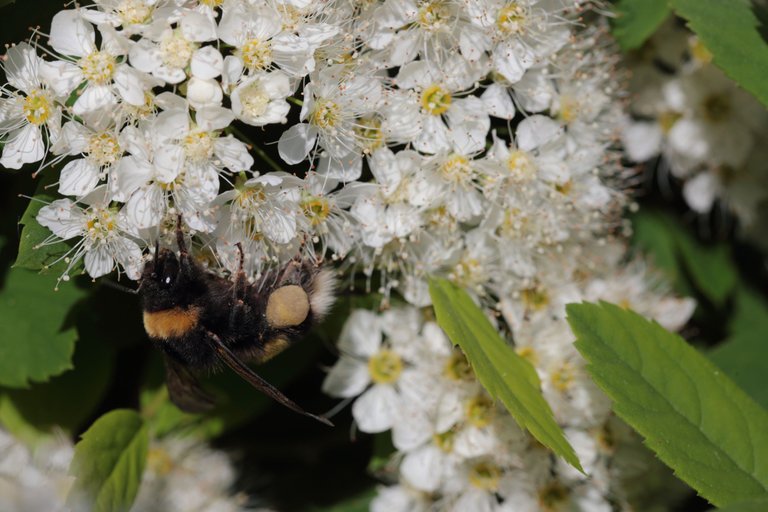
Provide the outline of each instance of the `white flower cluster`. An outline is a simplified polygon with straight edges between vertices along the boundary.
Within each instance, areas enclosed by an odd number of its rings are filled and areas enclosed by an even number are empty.
[[[231,495],[231,488],[235,481],[235,471],[226,455],[211,449],[193,439],[170,437],[151,442],[148,461],[136,501],[131,509],[140,512],[162,511],[195,512],[240,512],[257,510],[246,505],[247,497],[243,495]],[[74,452],[72,442],[62,437],[46,440],[32,451],[5,431],[0,430],[0,509],[5,511],[24,512],[75,512],[92,509],[84,503],[81,507],[67,498],[75,479],[68,472]],[[262,512],[268,509],[257,509]]]
[[[498,511],[532,512],[556,510],[603,512],[638,509],[631,499],[632,487],[647,476],[649,462],[639,455],[639,439],[610,413],[610,401],[593,383],[585,370],[585,363],[572,344],[574,338],[565,320],[565,302],[608,300],[633,309],[657,320],[668,329],[678,329],[687,321],[695,306],[691,300],[674,299],[650,288],[645,268],[638,261],[621,271],[610,271],[618,262],[605,259],[605,270],[577,284],[567,284],[530,296],[524,312],[517,309],[518,300],[502,300],[502,321],[512,329],[516,352],[534,364],[542,383],[543,393],[579,457],[587,475],[559,460],[518,427],[506,410],[482,389],[460,350],[454,348],[427,312],[411,306],[388,310],[381,315],[357,309],[348,320],[338,343],[342,356],[324,381],[324,390],[335,397],[356,398],[351,410],[360,431],[374,433],[390,430],[396,452],[391,461],[394,485],[381,488],[370,509],[375,512],[444,510],[485,512]]]
[[[712,56],[697,38],[674,20],[670,20],[638,51],[632,64],[633,77],[631,87],[634,97],[631,105],[633,117],[623,130],[623,140],[629,158],[636,162],[644,162],[661,155],[671,175],[683,181],[683,195],[690,208],[699,213],[708,213],[718,199],[723,201],[726,208],[734,212],[746,228],[759,220],[757,211],[761,203],[768,202],[768,149],[761,141],[768,139],[768,112],[755,98],[740,88],[711,63]]]
[[[382,269],[413,303],[426,303],[424,276],[435,273],[448,274],[470,287],[508,291],[530,287],[556,254],[603,231],[605,215],[622,202],[603,179],[617,177],[616,160],[606,153],[618,119],[612,58],[602,27],[585,29],[576,23],[586,8],[577,0],[349,2],[345,0],[99,0],[92,6],[60,11],[52,20],[48,50],[23,43],[9,49],[3,63],[9,81],[0,100],[0,136],[5,143],[0,163],[8,168],[39,161],[41,167],[65,162],[56,185],[63,197],[42,208],[36,219],[54,233],[45,243],[71,240],[64,280],[83,258],[86,270],[94,279],[118,268],[133,280],[139,278],[143,253],[182,213],[185,227],[212,256],[214,267],[232,269],[237,263],[235,244],[244,245],[251,274],[302,251],[312,256],[345,257],[368,272]],[[300,121],[285,129],[277,147],[285,164],[302,165],[306,173],[262,172],[248,150],[260,148],[240,139],[239,125],[263,126],[286,122],[293,102]]]

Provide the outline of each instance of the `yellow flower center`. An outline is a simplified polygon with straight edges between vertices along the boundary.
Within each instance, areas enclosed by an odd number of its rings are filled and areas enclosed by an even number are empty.
[[[384,349],[368,359],[368,367],[371,378],[374,383],[381,384],[390,384],[395,382],[399,377],[403,368],[403,363],[401,357],[393,351]]]
[[[521,297],[527,308],[535,310],[540,310],[545,308],[549,303],[549,297],[545,290],[539,287],[525,289],[521,293]]]
[[[582,110],[579,102],[574,98],[567,96],[563,96],[560,101],[559,116],[565,123],[570,123],[577,119]]]
[[[569,490],[557,481],[552,481],[538,491],[538,501],[541,508],[544,512],[553,512],[560,510],[560,506],[569,498]]]
[[[258,117],[264,114],[269,104],[270,98],[258,81],[254,81],[242,89],[240,93],[240,100],[243,111],[248,117]]]
[[[203,4],[212,8],[220,6],[223,2],[225,0],[199,0],[201,4]]]
[[[301,203],[302,210],[312,226],[317,226],[321,224],[326,220],[330,213],[330,204],[325,198],[314,196],[308,196]]]
[[[572,385],[575,378],[575,370],[572,364],[568,361],[564,362],[551,374],[550,379],[553,385],[558,391],[563,392],[567,391]]]
[[[118,159],[121,154],[121,150],[117,138],[109,133],[104,132],[92,135],[89,139],[87,153],[90,161],[102,167],[114,164]]]
[[[428,87],[422,92],[421,99],[422,108],[431,115],[440,115],[446,112],[450,106],[452,101],[451,94],[440,86],[435,84]]]
[[[449,453],[453,450],[454,441],[455,435],[455,431],[451,429],[443,433],[434,434],[432,439],[434,443],[438,448],[444,452]]]
[[[534,366],[538,365],[539,358],[537,353],[534,348],[528,346],[520,347],[516,348],[516,353],[521,357],[526,360]]]
[[[488,461],[482,461],[473,465],[469,471],[469,482],[475,487],[482,490],[491,491],[497,490],[502,471],[499,466]]]
[[[569,180],[569,181],[566,182],[561,184],[556,184],[555,186],[555,190],[560,193],[564,195],[568,195],[573,189],[573,182]]]
[[[515,181],[526,182],[534,178],[536,174],[536,167],[532,158],[527,152],[520,150],[516,150],[511,152],[507,160],[507,167],[512,177]]]
[[[115,57],[108,53],[103,51],[96,51],[80,59],[79,65],[87,81],[99,85],[107,84],[112,78],[114,74],[117,62]]]
[[[522,32],[526,18],[526,12],[524,7],[518,4],[518,2],[510,2],[499,10],[497,17],[497,26],[500,32],[507,35],[516,34]]]
[[[312,111],[309,116],[309,122],[317,127],[325,129],[334,127],[340,121],[340,108],[336,103],[330,100],[321,99],[316,102]]]
[[[148,469],[158,475],[167,475],[172,471],[174,466],[173,461],[167,451],[161,448],[155,447],[149,448],[147,459],[147,465]]]
[[[452,155],[439,166],[439,171],[445,180],[456,185],[464,185],[470,182],[473,178],[474,172],[468,160],[465,156],[455,154]]]
[[[663,133],[668,134],[671,129],[674,125],[682,116],[681,114],[673,111],[666,111],[659,114],[658,121]]]
[[[495,416],[496,410],[494,401],[486,395],[478,395],[467,402],[465,409],[466,417],[467,422],[476,427],[481,428],[488,426]]]
[[[455,381],[470,381],[474,379],[474,374],[470,365],[462,351],[455,349],[451,356],[446,363],[444,369],[443,374],[449,379]]]
[[[179,29],[163,34],[160,44],[162,59],[165,65],[176,68],[185,68],[188,64],[196,48],[195,44],[184,37]]]
[[[116,11],[123,23],[127,25],[136,24],[143,24],[149,20],[153,11],[153,7],[147,4],[142,0],[123,0],[118,6]]]
[[[239,206],[245,208],[249,208],[257,205],[263,202],[266,198],[266,193],[261,185],[255,185],[257,186],[240,189],[236,199],[236,201]]]
[[[40,125],[46,122],[49,118],[53,109],[51,96],[47,91],[40,89],[35,89],[25,98],[22,109],[25,117],[31,124]]]
[[[116,219],[116,211],[104,208],[91,208],[86,211],[86,227],[87,235],[90,240],[105,240],[117,226]]]
[[[212,159],[214,152],[214,139],[210,132],[199,131],[195,132],[194,131],[185,137],[183,143],[186,157],[195,162],[202,162]]]
[[[361,142],[364,153],[368,154],[383,146],[384,142],[384,136],[381,130],[381,120],[377,118],[368,117],[370,118],[363,118],[359,120],[355,129],[356,134]]]
[[[242,59],[246,67],[251,71],[266,69],[272,62],[272,54],[271,43],[268,41],[262,41],[258,39],[249,39],[243,46],[241,50]]]
[[[451,17],[451,11],[447,2],[439,0],[424,2],[418,13],[418,24],[422,30],[429,32],[437,31],[449,25]]]

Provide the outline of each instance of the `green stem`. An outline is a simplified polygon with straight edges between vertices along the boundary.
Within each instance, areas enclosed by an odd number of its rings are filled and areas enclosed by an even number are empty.
[[[304,104],[303,101],[297,98],[291,97],[287,97],[286,100],[287,101],[301,107],[303,107]]]
[[[263,161],[273,169],[278,172],[283,172],[284,170],[281,166],[266,153],[263,149],[258,146],[247,136],[239,129],[236,127],[231,125],[225,130],[229,131],[241,140],[249,145],[250,147],[259,157]]]

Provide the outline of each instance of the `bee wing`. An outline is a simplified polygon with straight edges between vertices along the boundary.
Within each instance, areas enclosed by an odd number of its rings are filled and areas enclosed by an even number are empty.
[[[166,355],[165,359],[166,379],[166,383],[171,401],[180,409],[186,412],[193,413],[200,413],[211,409],[215,404],[213,397],[203,390],[197,379],[188,368]]]
[[[228,365],[231,369],[257,389],[281,404],[296,412],[314,419],[332,427],[333,423],[325,417],[312,414],[307,412],[287,397],[280,391],[258,375],[237,357],[221,340],[217,335],[209,332],[207,337],[210,341],[212,347],[222,361]]]

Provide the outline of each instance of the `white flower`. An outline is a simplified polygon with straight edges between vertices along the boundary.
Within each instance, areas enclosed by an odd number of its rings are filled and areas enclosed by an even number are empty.
[[[288,77],[279,71],[268,73],[255,73],[237,85],[231,95],[232,110],[237,118],[247,124],[255,126],[263,126],[269,124],[286,122],[290,106],[286,99],[292,92]]]
[[[44,134],[50,142],[57,137],[61,121],[61,107],[56,100],[54,91],[50,89],[40,69],[43,62],[29,44],[22,43],[8,49],[4,60],[3,67],[8,81],[17,91],[10,92],[3,88],[3,97],[0,97],[0,135],[4,143],[0,165],[8,168],[17,169],[27,163],[37,162],[45,157],[47,150]]]
[[[69,279],[69,273],[83,257],[85,268],[91,277],[96,278],[111,273],[117,262],[130,279],[138,279],[143,267],[142,252],[140,247],[129,234],[132,230],[124,215],[108,205],[105,187],[99,187],[88,196],[81,199],[82,206],[68,199],[56,200],[40,209],[37,218],[39,224],[51,230],[55,234],[42,243],[46,244],[81,237],[62,259],[67,259],[68,265],[62,276],[65,281]]]
[[[96,47],[94,27],[82,17],[79,9],[61,11],[54,16],[51,27],[50,44],[56,51],[65,56],[76,58],[75,62],[60,61],[55,64],[55,71],[65,74],[60,93],[67,94],[76,86],[86,80],[87,84],[72,107],[72,112],[77,115],[89,114],[113,108],[119,102],[115,92],[124,101],[135,106],[142,106],[145,102],[146,83],[140,73],[126,64],[125,59],[132,41],[119,34],[111,27],[104,25],[100,27],[101,39],[101,48]]]

